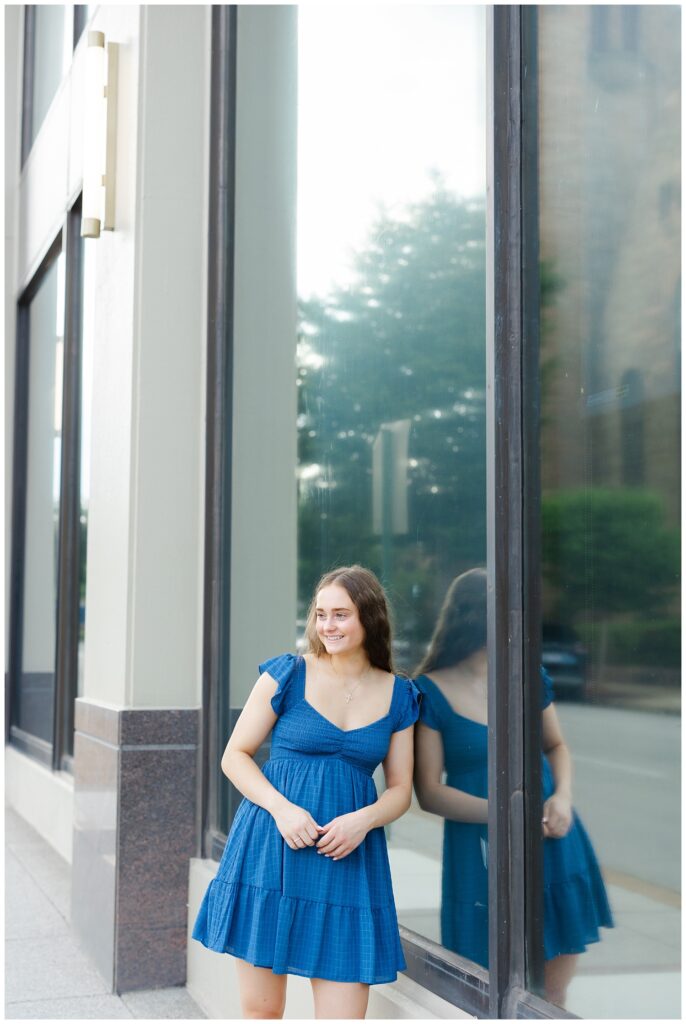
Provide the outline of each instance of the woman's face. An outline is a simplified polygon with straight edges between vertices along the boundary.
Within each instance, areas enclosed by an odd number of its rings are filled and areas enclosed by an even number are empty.
[[[317,593],[316,608],[316,631],[328,654],[349,654],[363,646],[365,637],[364,629],[360,621],[358,610],[344,587],[335,583],[324,587]]]

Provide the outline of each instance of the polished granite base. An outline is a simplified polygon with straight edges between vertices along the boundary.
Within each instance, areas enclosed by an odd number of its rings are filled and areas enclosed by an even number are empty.
[[[200,709],[117,709],[78,697],[75,703],[74,787],[74,830],[71,919],[76,935],[90,955],[113,993],[185,984],[188,864],[196,852],[197,759],[200,722]]]

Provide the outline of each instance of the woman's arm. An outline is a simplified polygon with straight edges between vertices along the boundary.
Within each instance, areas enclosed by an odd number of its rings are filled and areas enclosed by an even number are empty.
[[[221,761],[222,771],[244,796],[270,813],[283,837],[292,849],[313,846],[321,831],[320,827],[306,810],[291,802],[272,785],[254,761],[254,755],[272,730],[277,718],[270,702],[279,686],[268,673],[263,673],[256,682],[235,725]]]
[[[564,740],[554,705],[550,704],[542,711],[542,748],[550,763],[556,790],[545,802],[543,808],[543,835],[547,838],[560,838],[567,834],[572,822],[572,764],[570,752]]]
[[[271,706],[271,700],[278,688],[278,683],[267,673],[263,673],[256,682],[237,720],[221,760],[221,769],[239,791],[252,802],[271,812],[275,804],[285,799],[266,778],[253,759],[256,752],[272,730],[277,718]]]
[[[488,820],[488,803],[486,799],[477,797],[441,782],[444,765],[444,753],[442,736],[439,731],[432,729],[420,722],[417,726],[415,750],[416,760],[414,778],[414,788],[421,808],[449,820],[473,823],[486,824]]]
[[[413,725],[392,734],[386,757],[383,762],[386,789],[374,803],[362,808],[360,812],[366,820],[368,829],[384,826],[402,816],[410,808],[412,791],[413,757],[413,738],[414,726]]]

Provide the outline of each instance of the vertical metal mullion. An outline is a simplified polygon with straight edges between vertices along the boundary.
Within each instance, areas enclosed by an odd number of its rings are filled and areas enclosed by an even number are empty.
[[[22,667],[23,601],[23,573],[26,532],[26,507],[28,432],[30,314],[28,303],[19,303],[17,310],[13,438],[13,471],[11,525],[11,553],[9,607],[10,621],[9,640],[8,678],[6,692],[5,741],[9,742],[11,725],[16,723],[20,697],[20,682]]]
[[[509,1017],[525,987],[524,805],[523,700],[524,666],[523,621],[523,580],[524,556],[522,392],[522,187],[521,10],[519,6],[494,6],[489,37],[491,60],[489,183],[489,222],[492,233],[489,271],[492,275],[487,340],[487,464],[488,573],[489,751],[489,940],[490,1015],[494,1018]]]
[[[532,5],[522,7],[521,37],[522,129],[521,157],[522,163],[522,325],[522,438],[524,454],[523,465],[523,549],[524,716],[525,858],[525,923],[526,989],[539,993],[543,991],[544,975],[543,935],[544,918],[543,897],[543,847],[540,828],[542,811],[541,758],[541,693],[540,680],[541,646],[540,381],[540,282],[538,153],[538,7]]]
[[[24,25],[22,109],[21,150],[21,168],[24,164],[32,145],[33,109],[35,46],[35,5],[24,5]]]
[[[86,23],[86,5],[75,4],[73,12],[72,25],[73,32],[72,49],[75,49],[80,38]]]
[[[68,755],[70,731],[73,727],[78,665],[79,593],[80,442],[81,344],[82,322],[82,244],[80,236],[80,211],[76,205],[67,215],[65,226],[65,311],[61,445],[57,626],[57,645],[54,714],[53,769],[61,769],[64,755]]]
[[[221,688],[229,639],[232,413],[233,371],[233,308],[235,214],[236,81],[237,9],[236,5],[216,5],[212,10],[208,280],[208,316],[207,405],[203,657],[203,691],[201,793],[201,839],[203,856],[211,856],[216,829],[218,789],[216,775],[218,759],[217,710],[221,708]]]

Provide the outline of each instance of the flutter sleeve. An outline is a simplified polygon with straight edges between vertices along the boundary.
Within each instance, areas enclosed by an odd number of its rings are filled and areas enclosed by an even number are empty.
[[[542,665],[540,669],[541,681],[541,709],[543,710],[551,704],[554,700],[553,680]]]
[[[398,701],[398,706],[393,731],[399,731],[408,727],[416,722],[420,712],[421,692],[413,680],[407,679],[401,679],[401,695]]]
[[[436,706],[436,700],[429,682],[426,678],[420,676],[417,681],[417,685],[420,689],[421,696],[419,721],[423,724],[436,731],[440,731],[441,727]]]
[[[296,657],[288,653],[267,660],[259,665],[260,674],[267,673],[279,684],[276,692],[271,699],[271,705],[276,714],[280,716],[290,707],[292,695],[292,682],[296,668]]]

